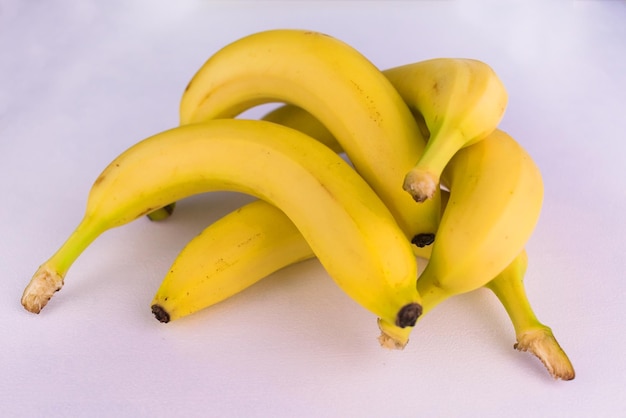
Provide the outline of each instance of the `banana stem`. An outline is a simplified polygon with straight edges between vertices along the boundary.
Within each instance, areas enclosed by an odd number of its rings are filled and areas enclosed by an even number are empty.
[[[537,318],[527,298],[522,278],[514,277],[503,277],[498,276],[485,285],[498,297],[504,307],[513,324],[517,336],[530,329],[544,327]]]
[[[520,351],[528,351],[537,357],[544,365],[554,379],[571,380],[575,378],[575,371],[568,357],[554,336],[550,328],[539,321],[533,311],[526,295],[522,277],[513,277],[505,275],[499,275],[486,285],[498,298],[506,310],[513,324],[517,341],[513,347]]]
[[[465,141],[465,139],[461,131],[456,129],[449,131],[445,131],[433,132],[425,147],[424,152],[414,167],[406,174],[403,185],[404,190],[408,192],[413,198],[417,202],[421,203],[431,198],[439,188],[440,178],[445,167],[456,153],[462,146]]]
[[[25,309],[33,313],[39,313],[51,298],[53,294],[62,288],[65,276],[70,267],[83,251],[106,229],[102,223],[94,224],[88,216],[85,216],[81,222],[66,241],[53,256],[40,266],[25,289],[22,297],[21,302]]]

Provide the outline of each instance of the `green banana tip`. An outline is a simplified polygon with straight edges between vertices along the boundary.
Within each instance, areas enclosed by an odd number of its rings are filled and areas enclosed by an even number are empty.
[[[151,310],[153,314],[158,321],[162,323],[168,323],[170,320],[170,316],[168,312],[161,306],[157,304],[155,304],[151,306]]]
[[[174,202],[147,214],[148,219],[156,222],[161,221],[170,217],[174,211],[175,207],[175,202]]]

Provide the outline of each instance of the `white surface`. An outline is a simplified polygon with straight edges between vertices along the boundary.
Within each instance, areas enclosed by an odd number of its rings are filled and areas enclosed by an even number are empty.
[[[623,277],[626,199],[624,180],[626,69],[626,1],[482,3],[460,1],[304,2],[83,1],[79,2],[0,0],[0,195],[5,196],[0,208],[2,277],[0,297],[0,408],[4,417],[59,416],[316,416],[358,417],[469,416],[624,416],[626,379],[624,302],[626,283]],[[543,170],[547,193],[541,220],[528,246],[530,265],[526,280],[529,297],[540,319],[551,326],[577,370],[574,382],[554,382],[534,357],[513,350],[514,334],[504,311],[491,294],[482,290],[450,300],[421,320],[404,352],[388,352],[377,347],[375,318],[344,296],[314,260],[282,271],[232,299],[192,317],[165,325],[154,320],[148,306],[167,268],[184,243],[214,219],[248,200],[246,196],[224,193],[184,200],[171,220],[158,225],[141,220],[101,236],[69,271],[64,288],[39,316],[25,312],[18,301],[34,270],[59,246],[80,219],[90,184],[110,160],[136,141],[177,124],[177,101],[190,77],[212,52],[243,35],[274,27],[299,27],[327,32],[352,44],[382,68],[438,56],[463,56],[481,59],[494,66],[509,90],[510,103],[502,126],[526,147]]]

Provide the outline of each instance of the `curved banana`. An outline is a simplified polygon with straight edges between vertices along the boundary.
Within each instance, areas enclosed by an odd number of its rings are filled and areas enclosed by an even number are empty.
[[[24,292],[22,303],[27,310],[38,313],[54,293],[61,288],[65,276],[72,263],[93,240],[108,229],[125,224],[170,202],[198,193],[217,190],[232,190],[251,194],[266,200],[283,210],[297,227],[329,274],[345,292],[391,327],[413,327],[421,311],[420,301],[415,286],[417,267],[411,246],[386,207],[365,182],[348,164],[328,148],[298,131],[265,121],[226,119],[175,128],[153,136],[133,146],[119,156],[102,172],[91,189],[84,218],[61,248],[39,268]]]
[[[531,235],[538,220],[543,200],[543,185],[541,173],[532,159],[514,139],[501,130],[496,130],[483,140],[461,150],[453,157],[443,174],[442,181],[451,191],[437,234],[437,239],[433,245],[431,259],[419,278],[417,286],[429,310],[451,295],[463,293],[479,288],[505,268],[523,249]]]
[[[403,187],[417,202],[423,202],[431,197],[438,189],[440,175],[449,161],[458,150],[481,140],[495,130],[503,117],[508,100],[508,96],[504,85],[492,68],[483,62],[471,59],[437,58],[394,68],[384,71],[385,75],[399,92],[403,99],[413,111],[423,118],[430,134],[425,150],[413,168],[408,171],[404,180]]]
[[[222,301],[242,291],[267,276],[287,266],[316,256],[313,251],[294,224],[282,210],[262,200],[258,200],[247,204],[212,223],[198,235],[189,241],[176,258],[156,293],[151,304],[153,312],[159,321],[168,322],[191,314]]]
[[[317,118],[336,138],[356,169],[386,204],[409,239],[419,236],[418,244],[427,245],[432,242],[439,219],[439,200],[437,196],[423,208],[415,204],[401,187],[405,175],[414,165],[424,150],[425,142],[420,130],[409,109],[393,86],[370,61],[352,47],[330,36],[316,32],[299,30],[269,30],[244,37],[224,47],[209,58],[193,77],[182,96],[180,107],[180,124],[184,125],[213,119],[234,117],[254,106],[269,102],[286,102],[305,109]]]
[[[568,357],[555,338],[551,329],[538,320],[529,303],[523,282],[528,262],[528,257],[526,251],[522,251],[504,271],[486,285],[499,299],[513,323],[517,341],[514,348],[520,351],[528,351],[538,357],[548,371],[555,379],[572,380],[575,376],[575,371]]]
[[[214,222],[188,242],[176,258],[158,289],[151,304],[153,313],[158,320],[166,323],[189,315],[218,303],[246,289],[260,280],[281,269],[304,260],[314,258],[315,254],[295,225],[282,210],[263,200],[256,200],[237,209]],[[430,257],[430,246],[422,248],[415,248],[415,255],[426,259]],[[406,345],[398,341],[396,345]]]

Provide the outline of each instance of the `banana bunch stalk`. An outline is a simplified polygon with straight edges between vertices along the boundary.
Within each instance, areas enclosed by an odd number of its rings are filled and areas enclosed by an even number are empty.
[[[357,303],[377,317],[381,346],[397,349],[405,347],[419,318],[448,298],[483,287],[491,289],[506,309],[518,338],[514,348],[536,354],[553,377],[566,380],[574,379],[574,369],[549,328],[537,320],[525,293],[522,281],[528,261],[525,248],[539,217],[543,196],[541,172],[519,143],[498,128],[506,107],[508,93],[491,67],[477,60],[444,58],[427,60],[382,71],[350,45],[318,32],[298,30],[270,30],[243,37],[217,51],[197,71],[182,94],[179,126],[142,140],[115,158],[96,179],[88,196],[84,217],[62,246],[40,266],[23,293],[22,305],[37,314],[60,288],[73,262],[101,233],[147,215],[152,220],[165,220],[173,213],[175,202],[195,194],[221,190],[239,191],[259,198],[214,222],[186,245],[174,262],[151,303],[152,312],[161,323],[176,320],[218,303],[282,268],[306,259],[317,258],[337,285]],[[236,117],[256,105],[273,102],[286,103],[259,120],[244,120]],[[429,260],[418,279],[417,258]]]

